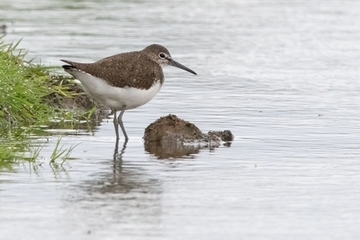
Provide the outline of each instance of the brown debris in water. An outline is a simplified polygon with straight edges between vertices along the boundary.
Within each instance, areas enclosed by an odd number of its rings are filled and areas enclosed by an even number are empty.
[[[223,131],[209,131],[208,134],[209,138],[212,139],[216,139],[218,138],[225,142],[233,141],[234,137],[234,136],[231,132],[230,130],[225,130]]]
[[[200,129],[193,124],[187,121],[180,119],[175,115],[169,114],[168,116],[162,117],[157,120],[149,125],[145,130],[144,138],[145,142],[153,141],[166,143],[167,142],[175,142],[182,143],[185,141],[191,141],[200,140],[204,138],[204,134],[200,130]]]
[[[145,146],[145,150],[156,155],[160,158],[179,157],[192,154],[198,152],[200,148],[206,147],[210,147],[212,148],[220,146],[221,142],[226,142],[224,146],[230,146],[234,137],[230,130],[220,131],[210,131],[208,134],[202,133],[200,129],[192,123],[179,118],[175,115],[169,114],[168,116],[162,117],[149,125],[145,130],[144,136]]]

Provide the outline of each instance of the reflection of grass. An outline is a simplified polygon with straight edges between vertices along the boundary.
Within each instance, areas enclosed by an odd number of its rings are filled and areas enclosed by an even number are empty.
[[[68,78],[59,76],[52,76],[49,72],[49,68],[31,63],[24,60],[25,52],[17,48],[19,43],[11,44],[5,44],[0,35],[0,168],[6,164],[11,164],[18,156],[17,152],[23,152],[30,146],[22,141],[35,131],[40,131],[37,127],[43,124],[47,125],[51,120],[58,119],[60,124],[65,123],[69,126],[77,126],[68,122],[74,123],[78,121],[80,114],[75,114],[79,102],[75,97],[83,94],[81,90],[73,90],[74,84]],[[60,158],[64,159],[70,154],[73,148],[65,149],[61,146],[57,145],[51,158],[54,161]],[[89,120],[94,111],[94,106],[90,103],[84,108],[90,111],[85,113],[81,117],[82,119]],[[33,154],[31,158],[36,159],[41,149],[37,149]],[[11,146],[13,142],[23,142],[15,148]],[[82,99],[82,103],[86,103],[86,99]],[[64,106],[72,106],[64,110]]]

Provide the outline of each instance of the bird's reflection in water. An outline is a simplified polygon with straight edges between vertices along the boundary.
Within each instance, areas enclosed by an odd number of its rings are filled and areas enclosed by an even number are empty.
[[[119,153],[119,139],[117,139],[115,145],[113,157],[114,161],[122,161],[122,155],[124,154],[127,144],[128,140],[126,139],[121,150],[120,151]]]
[[[115,143],[112,163],[110,168],[106,171],[99,173],[96,178],[90,181],[83,184],[87,191],[92,193],[92,197],[94,197],[95,193],[108,194],[114,194],[134,192],[151,193],[158,193],[158,180],[150,178],[143,172],[145,172],[141,166],[136,166],[132,165],[131,161],[126,161],[127,164],[124,165],[123,159],[127,145],[128,141],[122,143],[117,140]]]
[[[113,171],[114,181],[117,177],[117,174],[121,174],[122,172],[122,165],[123,161],[122,159],[124,152],[125,154],[125,148],[126,150],[128,140],[124,140],[126,141],[124,142],[121,150],[119,152],[119,139],[117,139],[115,145],[113,157]]]
[[[66,199],[71,199],[69,206],[86,221],[96,218],[102,219],[96,223],[96,228],[106,228],[115,224],[122,232],[126,232],[129,227],[142,231],[146,227],[150,226],[155,232],[159,231],[159,226],[161,226],[162,206],[162,183],[157,176],[148,171],[149,165],[145,169],[142,165],[136,164],[132,164],[131,160],[127,161],[128,157],[125,153],[127,141],[123,142],[116,141],[115,145],[113,159],[102,162],[108,167],[102,168],[91,179],[84,181],[76,186],[83,191],[71,191],[71,196]]]

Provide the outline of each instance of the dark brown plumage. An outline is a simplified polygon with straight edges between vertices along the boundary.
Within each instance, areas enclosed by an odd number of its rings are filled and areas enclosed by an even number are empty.
[[[94,63],[79,63],[66,60],[60,60],[70,65],[64,65],[63,68],[69,73],[73,75],[71,71],[77,71],[79,70],[87,73],[99,78],[103,79],[112,86],[117,87],[135,87],[141,89],[148,89],[153,85],[155,81],[160,81],[162,85],[165,78],[161,67],[154,58],[157,57],[157,53],[153,51],[162,51],[169,54],[166,48],[160,46],[157,48],[152,44],[153,48],[148,47],[141,51],[137,51],[126,53],[117,54],[100,60]]]

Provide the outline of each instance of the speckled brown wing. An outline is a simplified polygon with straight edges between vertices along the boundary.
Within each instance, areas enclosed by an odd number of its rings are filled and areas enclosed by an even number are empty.
[[[140,52],[130,52],[116,55],[105,58],[94,63],[84,64],[86,63],[78,63],[65,60],[62,60],[79,70],[103,79],[113,86],[118,87],[133,87],[143,89],[149,89],[153,85],[155,81],[159,81],[163,84],[164,78],[162,69],[159,65],[144,54]]]

